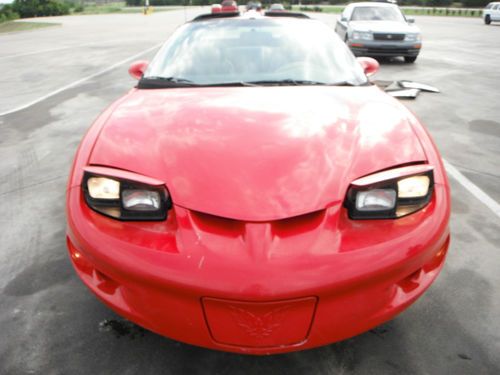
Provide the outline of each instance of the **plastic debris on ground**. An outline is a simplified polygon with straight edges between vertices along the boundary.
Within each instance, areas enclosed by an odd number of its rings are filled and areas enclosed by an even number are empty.
[[[427,92],[438,93],[441,91],[434,87],[429,85],[411,81],[406,80],[392,81],[388,81],[378,80],[373,82],[390,95],[396,98],[403,99],[414,99],[418,96],[421,91]]]

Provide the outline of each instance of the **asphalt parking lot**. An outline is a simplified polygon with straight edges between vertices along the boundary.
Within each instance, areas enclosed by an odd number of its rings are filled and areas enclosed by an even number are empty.
[[[500,71],[500,24],[485,26],[480,19],[445,17],[416,17],[424,36],[424,48],[416,63],[408,65],[399,60],[383,61],[377,80],[410,79],[433,85],[442,90],[440,94],[423,93],[414,101],[404,101],[427,126],[448,165],[453,201],[451,222],[452,242],[445,268],[427,293],[411,307],[393,320],[369,332],[336,344],[312,350],[268,357],[244,356],[207,350],[172,341],[125,322],[98,301],[79,281],[70,264],[65,248],[65,186],[72,158],[85,131],[100,112],[135,84],[127,73],[129,61],[149,58],[174,29],[199,11],[190,9],[144,16],[136,14],[62,17],[55,19],[61,26],[23,33],[0,35],[0,234],[0,374],[7,374],[282,374],[500,374],[500,165]],[[335,16],[321,14],[316,16],[333,27]]]

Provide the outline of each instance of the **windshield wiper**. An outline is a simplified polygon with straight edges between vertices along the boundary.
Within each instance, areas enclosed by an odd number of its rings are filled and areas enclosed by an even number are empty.
[[[370,84],[369,82],[365,82],[360,84],[353,83],[348,81],[338,81],[340,82],[336,82],[330,83],[330,86],[350,86],[354,87],[359,86],[369,86]]]
[[[263,85],[261,86],[270,85],[274,85],[278,86],[282,85],[286,86],[287,85],[292,85],[296,86],[303,85],[327,85],[326,83],[322,82],[308,80],[292,79],[283,79],[281,80],[265,80],[245,82],[244,83],[248,85],[259,85],[257,86]]]
[[[155,88],[182,87],[186,87],[199,86],[199,85],[190,80],[178,77],[171,77],[153,76],[148,77],[144,77],[139,81],[138,88]]]
[[[145,77],[142,79],[152,80],[156,80],[164,82],[184,83],[194,83],[190,80],[178,77],[168,77],[156,76],[152,76],[150,77]]]
[[[196,83],[190,80],[182,78],[174,77],[169,77],[154,76],[150,77],[143,77],[139,82],[138,88],[158,88],[181,87],[227,87],[250,86],[261,86],[252,83],[240,81],[230,82],[208,83]]]
[[[360,86],[360,85],[353,83],[349,81],[342,81],[330,83],[309,80],[291,79],[284,79],[282,80],[265,80],[259,81],[243,82],[249,85],[292,85],[296,86],[305,85],[333,86]],[[365,84],[360,84],[363,85]]]
[[[240,81],[235,81],[233,82],[225,82],[215,83],[199,84],[199,86],[204,87],[242,87],[249,86],[247,87],[261,86],[250,82]]]

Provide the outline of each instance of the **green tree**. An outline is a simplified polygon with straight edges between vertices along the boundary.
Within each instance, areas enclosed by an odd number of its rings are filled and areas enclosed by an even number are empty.
[[[67,4],[57,0],[15,0],[12,5],[12,9],[19,14],[21,18],[25,18],[47,16],[53,16],[69,14],[69,7]]]

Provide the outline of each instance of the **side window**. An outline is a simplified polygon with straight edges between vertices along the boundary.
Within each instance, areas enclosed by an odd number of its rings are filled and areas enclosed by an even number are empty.
[[[342,13],[342,18],[344,18],[348,20],[349,22],[352,13],[352,9],[354,8],[350,7],[346,7]]]

